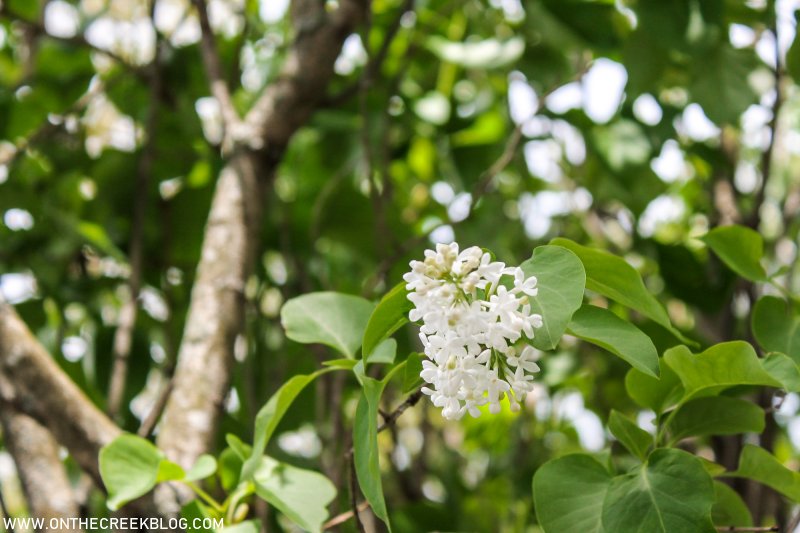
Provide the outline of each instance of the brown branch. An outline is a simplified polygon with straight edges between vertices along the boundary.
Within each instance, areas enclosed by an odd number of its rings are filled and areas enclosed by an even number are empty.
[[[5,303],[0,303],[0,394],[5,400],[13,402],[22,412],[31,415],[44,425],[67,450],[76,461],[93,479],[98,486],[102,486],[98,465],[99,449],[121,433],[111,420],[96,407],[69,377],[65,374],[31,333],[12,307]]]
[[[367,0],[342,0],[335,11],[327,13],[324,3],[317,0],[296,0],[292,5],[296,38],[288,53],[281,72],[276,81],[267,87],[247,114],[245,121],[253,135],[252,139],[258,148],[264,148],[267,155],[281,153],[296,130],[308,121],[311,115],[324,99],[324,91],[334,74],[334,65],[345,39],[363,19]]]
[[[174,387],[172,378],[170,378],[160,392],[150,411],[141,424],[137,432],[137,435],[143,438],[148,438],[152,433],[165,408]]]
[[[419,402],[423,395],[422,390],[420,389],[413,393],[393,411],[384,417],[384,423],[379,426],[377,430],[380,433],[396,423],[397,419],[408,409],[414,406]]]
[[[263,211],[262,195],[270,181],[291,137],[308,119],[316,108],[333,74],[333,66],[344,40],[362,18],[363,5],[353,0],[342,0],[335,11],[328,13],[318,0],[294,2],[296,38],[290,49],[278,79],[267,87],[247,116],[246,125],[254,130],[243,143],[235,143],[228,162],[220,174],[206,228],[183,339],[180,347],[174,380],[174,389],[165,408],[158,444],[172,460],[184,466],[190,466],[198,456],[210,449],[216,436],[216,427],[229,389],[235,338],[243,332],[245,306],[244,287],[253,269]]]
[[[776,65],[773,72],[775,91],[775,99],[771,108],[772,116],[768,125],[771,135],[766,149],[762,155],[761,162],[762,180],[760,186],[757,190],[752,210],[746,222],[749,227],[757,229],[761,220],[760,209],[765,200],[767,187],[772,167],[773,157],[778,129],[779,114],[783,104],[784,99],[782,87],[784,76],[784,71],[781,61],[779,47],[775,46],[775,57]],[[777,43],[777,28],[774,22],[771,28]]]
[[[257,178],[261,172],[253,152],[237,152],[222,171],[218,181],[205,231],[200,260],[194,285],[183,338],[179,350],[174,378],[174,387],[164,411],[164,418],[157,444],[174,460],[186,468],[211,447],[215,437],[217,422],[229,390],[235,338],[243,331],[245,285],[252,271],[258,241],[257,230],[263,214],[262,187]]]
[[[365,78],[371,84],[374,79],[381,69],[395,38],[400,30],[402,19],[406,13],[414,9],[414,0],[405,0],[405,1],[392,23],[387,29],[386,34],[380,48],[374,55],[370,55],[368,58],[360,79],[348,86],[337,94],[325,100],[324,105],[327,107],[335,107],[344,103],[359,92]],[[364,43],[365,48],[369,46],[368,39]]]
[[[349,468],[349,482],[351,510],[352,516],[359,532],[362,533],[366,533],[359,514],[360,510],[357,502],[359,491],[355,468],[355,460],[353,454],[350,454],[348,458]]]
[[[155,47],[155,56],[148,70],[149,86],[149,108],[145,126],[145,143],[139,158],[135,185],[132,227],[129,252],[130,274],[128,281],[128,295],[120,310],[119,321],[113,340],[112,351],[113,363],[109,386],[107,411],[110,417],[114,418],[118,415],[124,398],[130,357],[138,310],[138,302],[142,281],[144,237],[144,227],[147,208],[150,180],[156,157],[156,134],[162,87],[161,58],[161,39],[157,37]],[[154,17],[155,0],[151,4],[151,19],[155,27]]]
[[[237,128],[240,122],[240,118],[236,110],[228,87],[224,77],[221,62],[213,32],[210,23],[205,0],[191,0],[197,9],[199,23],[201,30],[201,38],[200,45],[202,58],[209,80],[209,84],[212,94],[217,100],[220,106],[223,120],[225,140]],[[224,140],[223,145],[227,144]]]
[[[49,432],[34,419],[18,411],[9,402],[0,402],[0,420],[3,430],[4,442],[14,460],[31,516],[49,521],[50,519],[71,518],[79,516],[78,509],[67,474],[59,456],[59,447]]]
[[[338,515],[329,520],[323,524],[321,529],[324,531],[330,529],[347,521],[355,516],[357,514],[353,510],[349,510]],[[360,513],[364,511],[369,508],[369,503],[365,500],[356,506],[357,513]]]

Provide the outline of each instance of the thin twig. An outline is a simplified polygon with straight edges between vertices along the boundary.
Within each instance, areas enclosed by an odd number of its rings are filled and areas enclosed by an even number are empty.
[[[231,128],[235,128],[240,122],[240,118],[235,108],[226,82],[222,72],[221,62],[213,32],[210,23],[205,0],[192,0],[197,10],[199,23],[201,30],[201,54],[209,81],[209,85],[212,93],[219,103],[222,114],[225,136],[229,135]]]
[[[367,58],[367,63],[360,78],[337,94],[327,99],[323,104],[327,107],[337,107],[344,103],[359,92],[363,84],[363,80],[373,80],[380,71],[388,55],[389,50],[400,29],[402,20],[406,13],[414,10],[414,0],[405,0],[405,1],[392,23],[387,29],[383,42],[377,52]],[[368,47],[368,42],[366,39],[363,46]],[[369,36],[368,30],[365,35]]]
[[[382,180],[374,164],[374,159],[371,130],[369,106],[368,107],[370,91],[375,81],[375,70],[367,68],[359,81],[359,108],[362,122],[361,139],[364,169],[369,187],[369,194],[375,220],[374,235],[376,250],[379,257],[384,257],[388,249],[388,244],[391,237],[391,232],[388,227],[384,207],[383,197],[379,188],[382,184]],[[369,66],[372,56],[369,47],[369,37],[372,27],[372,10],[368,8],[365,12],[364,29],[364,40]]]
[[[120,311],[119,322],[112,345],[113,365],[109,388],[107,413],[114,419],[119,413],[124,398],[134,331],[137,319],[138,303],[142,281],[144,228],[148,199],[150,179],[156,156],[156,132],[159,114],[162,82],[161,69],[161,42],[158,37],[155,44],[155,54],[148,73],[150,87],[149,98],[150,105],[145,126],[145,142],[139,161],[135,185],[132,227],[129,252],[130,274],[128,281],[128,299],[124,302]],[[154,15],[155,0],[152,0],[150,9],[151,19],[155,26]]]
[[[330,529],[347,521],[351,518],[357,514],[352,510],[350,510],[339,514],[323,524],[321,529],[324,531]],[[365,500],[356,506],[358,512],[362,512],[369,508],[369,503]]]
[[[768,125],[771,135],[766,150],[763,152],[761,160],[761,170],[762,178],[760,186],[756,194],[752,210],[747,220],[747,225],[752,228],[756,229],[760,223],[760,209],[765,199],[767,187],[771,171],[774,151],[778,129],[779,114],[782,107],[784,98],[782,88],[784,73],[784,69],[781,60],[779,49],[776,45],[775,50],[775,68],[773,72],[774,77],[775,97],[771,110],[772,116]],[[777,42],[778,37],[777,32],[777,26],[773,25],[773,31]]]
[[[423,396],[422,390],[419,389],[413,393],[393,411],[384,417],[384,423],[379,426],[377,430],[379,433],[387,429],[391,426],[396,423],[397,419],[408,409],[417,404]]]
[[[355,461],[353,456],[351,453],[348,459],[349,465],[349,475],[350,495],[352,514],[358,530],[361,533],[366,533],[362,522],[359,515],[359,507],[357,501],[359,491],[358,486],[355,469]]]
[[[137,435],[144,438],[148,438],[152,433],[161,416],[173,389],[173,380],[171,376],[170,378],[160,392],[150,411],[146,417],[142,422],[137,432]]]

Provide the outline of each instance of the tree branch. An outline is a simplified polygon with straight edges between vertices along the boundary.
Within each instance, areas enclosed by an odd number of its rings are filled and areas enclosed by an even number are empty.
[[[219,103],[222,114],[225,140],[239,126],[240,118],[235,108],[226,82],[222,72],[221,62],[212,28],[211,28],[205,0],[191,0],[197,9],[199,23],[201,30],[201,38],[200,45],[202,58],[209,81],[209,86],[213,95]],[[224,139],[223,145],[229,145]]]
[[[78,507],[73,496],[72,488],[60,458],[58,445],[49,432],[32,418],[18,411],[8,402],[0,402],[0,423],[2,423],[4,441],[14,460],[28,505],[31,517],[45,519],[48,523],[50,519],[71,518],[79,516]]]
[[[367,0],[342,0],[337,10],[330,13],[326,12],[324,3],[316,0],[302,0],[293,2],[293,13],[296,38],[288,54],[281,72],[276,81],[267,87],[246,116],[245,120],[258,148],[264,147],[268,153],[282,152],[294,132],[305,123],[323,100],[328,82],[333,76],[335,62],[340,52],[343,41],[363,19]]]
[[[107,412],[112,419],[118,415],[124,398],[128,372],[129,360],[137,317],[138,303],[142,281],[144,228],[150,182],[156,156],[156,131],[160,106],[162,85],[161,64],[161,39],[157,37],[154,58],[148,69],[149,89],[149,107],[145,127],[145,141],[139,158],[135,186],[131,237],[129,250],[130,274],[128,281],[128,298],[123,304],[120,310],[119,321],[113,340],[113,364],[109,387]],[[155,27],[154,14],[155,0],[151,4],[151,19]]]
[[[237,152],[223,170],[218,181],[205,232],[201,256],[173,381],[173,390],[166,405],[162,427],[158,437],[158,444],[173,460],[185,467],[191,466],[197,457],[211,448],[215,437],[217,421],[228,393],[235,338],[242,332],[244,313],[244,287],[251,273],[258,240],[257,230],[263,213],[261,185],[257,179],[260,172],[254,152]]]
[[[174,388],[166,407],[157,443],[172,460],[186,467],[212,447],[218,421],[229,388],[235,338],[242,333],[245,301],[243,291],[253,268],[263,210],[262,194],[279,164],[285,147],[296,130],[306,122],[318,104],[333,73],[333,66],[345,38],[361,19],[362,4],[353,0],[342,0],[337,11],[326,13],[323,2],[312,0],[294,3],[296,36],[277,82],[267,87],[245,120],[254,133],[234,145],[229,162],[220,174],[205,232],[202,249],[174,379]]]
[[[32,416],[48,428],[53,435],[69,452],[76,461],[93,479],[98,486],[102,486],[98,465],[99,449],[121,433],[110,419],[100,411],[58,366],[31,333],[12,307],[6,303],[0,302],[0,395],[23,412]]]

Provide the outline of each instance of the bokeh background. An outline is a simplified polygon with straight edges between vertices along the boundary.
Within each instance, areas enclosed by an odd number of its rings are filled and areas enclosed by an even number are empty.
[[[237,362],[220,434],[251,435],[255,412],[288,376],[312,369],[331,354],[287,341],[279,321],[280,305],[289,298],[312,290],[334,290],[376,298],[400,280],[409,260],[437,241],[483,246],[511,265],[527,259],[534,247],[560,235],[621,254],[644,275],[648,287],[664,302],[674,323],[702,343],[749,337],[748,316],[756,294],[711,257],[697,237],[718,224],[737,222],[756,228],[766,239],[770,267],[789,291],[800,290],[797,262],[800,171],[800,44],[795,44],[797,0],[416,0],[373,0],[370,24],[346,38],[322,106],[294,137],[268,191],[255,272],[246,286],[246,323],[234,349]],[[171,379],[216,178],[221,168],[222,116],[202,66],[198,17],[188,0],[2,1],[0,24],[0,295],[14,306],[63,369],[104,410],[108,405],[112,344],[123,304],[131,299],[131,249],[141,246],[140,286],[128,378],[117,418],[124,428],[136,432]],[[381,440],[387,498],[397,530],[536,531],[530,480],[537,466],[568,451],[616,452],[603,425],[611,407],[632,415],[647,429],[653,414],[637,409],[624,392],[625,364],[603,352],[567,339],[542,362],[543,372],[524,412],[447,423],[424,402],[407,412]],[[286,0],[208,0],[208,12],[235,106],[243,111],[276,79],[294,37]],[[296,403],[274,442],[273,454],[342,479],[341,452],[358,395],[350,381],[326,380]],[[775,410],[774,454],[794,465],[800,451],[800,397],[790,393]],[[8,514],[22,517],[27,512],[10,454],[0,450],[0,483]],[[64,461],[90,515],[105,514],[100,494],[88,488],[76,464],[64,453]],[[417,349],[414,327],[400,333],[400,353]],[[693,442],[712,458],[726,443]],[[159,68],[161,85],[154,91],[147,72]],[[631,317],[658,338],[657,326]],[[398,391],[389,391],[388,405],[402,402]],[[150,161],[143,181],[142,158]]]

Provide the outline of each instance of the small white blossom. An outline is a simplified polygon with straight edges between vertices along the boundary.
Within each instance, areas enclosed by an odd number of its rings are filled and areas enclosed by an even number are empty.
[[[537,362],[540,353],[527,343],[534,337],[534,330],[542,326],[542,316],[531,312],[530,299],[538,294],[537,280],[535,276],[526,277],[521,268],[508,267],[502,262],[492,261],[491,256],[477,247],[470,247],[460,252],[457,243],[437,245],[436,250],[425,250],[424,261],[411,261],[411,271],[404,275],[409,300],[415,305],[408,315],[412,321],[421,321],[420,337],[428,360],[424,361],[421,377],[430,386],[422,389],[441,410],[444,418],[459,419],[467,412],[474,417],[480,416],[479,407],[488,404],[490,412],[498,413],[503,399],[508,398],[512,411],[518,411],[527,394],[532,391],[533,373],[540,371]]]

